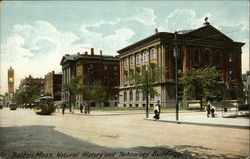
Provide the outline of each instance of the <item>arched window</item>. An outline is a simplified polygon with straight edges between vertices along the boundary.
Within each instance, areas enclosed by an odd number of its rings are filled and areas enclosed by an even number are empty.
[[[147,55],[147,51],[146,50],[143,54],[143,62],[147,62],[148,58],[147,57],[148,53]]]
[[[128,66],[128,61],[127,57],[124,61],[125,65],[125,67]]]
[[[134,65],[134,56],[131,56],[130,59],[130,64],[133,65]]]
[[[221,65],[222,63],[222,54],[218,51],[216,51],[215,56],[215,64],[217,65]]]
[[[139,101],[140,100],[139,96],[139,92],[140,91],[136,90],[136,101]]]
[[[156,59],[156,49],[154,48],[153,47],[150,51],[151,60],[152,59]]]
[[[127,100],[127,92],[125,90],[124,95],[124,102],[128,101]]]
[[[197,48],[195,48],[192,53],[193,57],[192,55],[193,58],[192,59],[194,64],[200,64],[200,50]]]
[[[208,49],[206,49],[205,52],[205,61],[204,59],[205,65],[210,65],[212,60],[211,57],[211,51]]]
[[[133,94],[132,89],[129,94],[130,96],[129,100],[130,98],[130,101],[133,101]]]
[[[141,62],[141,55],[139,53],[136,57],[137,64],[140,64]]]

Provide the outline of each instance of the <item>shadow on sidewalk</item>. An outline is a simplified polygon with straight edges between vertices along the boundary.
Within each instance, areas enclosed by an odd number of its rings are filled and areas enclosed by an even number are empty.
[[[73,159],[84,158],[92,159],[95,158],[106,158],[115,159],[120,158],[129,159],[150,158],[154,159],[177,158],[203,158],[201,157],[210,158],[216,157],[227,158],[240,158],[244,156],[220,155],[203,155],[202,157],[200,153],[195,153],[190,151],[178,152],[174,149],[166,147],[144,147],[122,148],[117,147],[113,148],[93,144],[87,141],[76,138],[62,133],[56,130],[54,126],[21,126],[19,127],[0,127],[0,157],[7,158],[47,158],[45,159],[54,158],[63,158],[68,159],[75,158]],[[202,149],[208,149],[197,146],[181,145],[175,148],[184,149],[189,148],[197,150]],[[119,140],[119,136],[115,136],[116,139]]]

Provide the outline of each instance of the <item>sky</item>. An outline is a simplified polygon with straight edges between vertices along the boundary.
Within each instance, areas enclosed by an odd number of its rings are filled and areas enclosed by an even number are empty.
[[[7,92],[7,71],[10,66],[15,70],[15,88],[18,88],[20,80],[30,75],[43,78],[49,72],[53,70],[57,73],[61,72],[60,61],[65,54],[74,54],[78,52],[82,53],[91,49],[89,48],[94,48],[97,55],[101,49],[104,55],[118,55],[116,51],[124,47],[140,40],[154,34],[156,27],[159,31],[170,32],[181,30],[200,28],[203,25],[204,19],[208,15],[210,24],[235,41],[247,43],[242,47],[242,72],[245,73],[249,68],[249,4],[247,0],[235,1],[169,1],[164,1],[0,1],[0,8],[1,30],[0,45],[0,94]]]

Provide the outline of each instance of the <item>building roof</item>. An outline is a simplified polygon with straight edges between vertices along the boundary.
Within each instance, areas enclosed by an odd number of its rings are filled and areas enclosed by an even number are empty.
[[[203,39],[207,39],[212,38],[219,37],[225,41],[230,43],[234,43],[235,46],[241,47],[245,44],[240,42],[235,42],[227,36],[212,26],[209,22],[205,22],[202,27],[197,28],[195,29],[181,30],[177,32],[178,36],[176,37],[183,40],[183,37],[196,36],[201,32],[207,32],[208,35],[202,35],[200,36],[205,36],[201,38]],[[154,40],[158,38],[167,38],[171,40],[175,39],[174,38],[174,35],[175,33],[163,32],[159,32],[143,39],[128,46],[117,51],[120,55],[121,54],[131,49],[146,43],[150,41]]]
[[[182,30],[178,31],[178,34],[186,34],[195,30],[196,29],[190,29],[188,30]]]
[[[79,59],[89,59],[104,60],[119,61],[119,58],[115,56],[101,55],[91,55],[81,54],[77,53],[79,54],[73,54],[71,55],[67,54],[64,56],[63,57],[60,63],[60,65],[61,65],[69,61],[75,61]]]

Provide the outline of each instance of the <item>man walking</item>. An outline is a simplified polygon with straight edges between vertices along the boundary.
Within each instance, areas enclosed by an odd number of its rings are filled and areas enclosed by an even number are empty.
[[[62,106],[62,113],[64,116],[66,106],[65,102]]]
[[[83,113],[83,106],[84,105],[80,104],[80,112]]]
[[[152,118],[159,119],[160,117],[160,112],[161,108],[160,101],[158,100],[156,105],[154,106],[154,110],[155,116]]]

